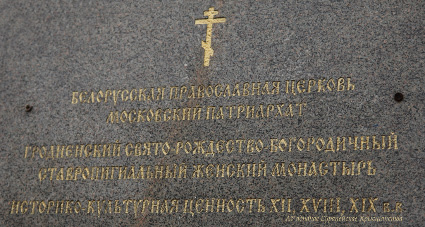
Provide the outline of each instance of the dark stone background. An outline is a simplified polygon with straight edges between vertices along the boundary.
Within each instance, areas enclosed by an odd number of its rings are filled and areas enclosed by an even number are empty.
[[[2,0],[0,4],[0,156],[0,226],[52,225],[56,226],[141,225],[212,225],[304,225],[309,223],[284,223],[285,214],[256,213],[248,214],[231,213],[154,215],[135,218],[127,214],[111,215],[10,215],[10,200],[65,199],[81,200],[94,199],[159,198],[208,198],[339,197],[377,196],[382,201],[403,201],[403,223],[378,223],[382,225],[421,226],[424,222],[424,111],[425,5],[423,1],[230,1],[45,1]],[[23,158],[26,144],[40,145],[121,142],[213,139],[290,137],[370,135],[386,135],[392,132],[398,134],[399,150],[378,151],[349,151],[336,153],[308,152],[217,155],[213,157],[172,155],[146,158],[30,160]],[[40,167],[82,165],[126,165],[137,164],[257,162],[261,160],[271,162],[289,160],[296,161],[329,160],[373,160],[378,169],[376,176],[347,177],[227,178],[142,181],[115,181],[39,182],[37,176]],[[229,83],[280,80],[317,79],[322,78],[352,77],[355,91],[288,95],[221,98],[146,103],[71,105],[72,91],[201,84]],[[105,123],[106,115],[113,110],[152,107],[273,103],[303,100],[309,104],[303,116],[286,119],[201,121],[111,125]],[[203,11],[212,6],[219,10],[219,16],[226,17],[227,23],[213,26],[213,48],[215,52],[208,69],[202,66],[203,52],[201,41],[205,39],[206,26],[193,24],[195,19],[203,18]],[[404,100],[398,104],[393,97],[396,92],[404,93]],[[27,104],[34,106],[31,112],[24,112]],[[373,227],[377,223],[365,223]]]

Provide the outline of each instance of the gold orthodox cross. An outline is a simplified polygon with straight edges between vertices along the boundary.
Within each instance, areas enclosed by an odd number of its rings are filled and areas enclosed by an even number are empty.
[[[204,16],[208,16],[208,19],[199,19],[195,20],[195,24],[207,24],[207,26],[206,41],[202,41],[202,48],[205,50],[204,55],[204,66],[209,66],[210,57],[213,56],[214,51],[211,47],[212,33],[212,25],[215,23],[223,23],[227,20],[224,18],[214,18],[214,16],[218,14],[218,10],[216,12],[212,6],[208,11],[204,11]]]

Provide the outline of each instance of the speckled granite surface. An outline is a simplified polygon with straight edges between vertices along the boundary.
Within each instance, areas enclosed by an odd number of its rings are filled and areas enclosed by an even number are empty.
[[[215,226],[348,225],[421,226],[425,223],[424,170],[425,31],[424,1],[197,1],[15,1],[1,0],[0,5],[0,226],[7,226]],[[211,47],[214,51],[209,67],[203,67],[204,50],[200,43],[205,40],[207,25],[195,25],[195,20],[206,18],[202,12],[213,6],[227,22],[213,25]],[[164,88],[164,99],[145,100],[140,94],[141,87],[149,94],[151,88]],[[93,177],[95,167],[114,169],[113,180]],[[195,88],[205,86],[204,98],[189,98],[192,84]],[[120,156],[103,157],[103,150],[113,152],[116,141],[120,144]],[[346,139],[346,149],[335,150],[337,137]],[[108,115],[119,112],[118,123],[108,123]],[[397,147],[388,148],[391,133],[397,136]],[[183,99],[169,99],[175,85]],[[182,108],[191,108],[190,120],[183,120]],[[285,163],[286,172],[275,172],[275,163]],[[57,145],[71,145],[64,148],[64,157],[57,156]],[[76,145],[86,145],[81,157],[75,155]],[[151,145],[151,153],[138,155],[137,142],[141,152]],[[245,97],[243,87],[247,82],[251,88],[249,95]],[[381,143],[380,149],[373,145],[373,135]],[[201,108],[199,121],[194,114],[194,108]],[[395,101],[395,93],[403,94],[403,100]],[[80,103],[80,93],[84,99],[95,103]],[[55,153],[54,158],[48,158],[52,147]],[[357,137],[357,146],[348,143]],[[307,93],[308,82],[315,83]],[[145,175],[140,175],[140,166],[144,167]],[[259,81],[261,89],[252,90]],[[350,171],[344,173],[343,162]],[[179,178],[181,171],[188,176]],[[135,122],[129,124],[130,114]],[[386,147],[382,149],[383,134]],[[214,155],[206,155],[213,148]]]

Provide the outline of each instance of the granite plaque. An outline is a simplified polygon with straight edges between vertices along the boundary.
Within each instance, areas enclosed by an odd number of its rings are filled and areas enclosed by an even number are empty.
[[[1,193],[0,200],[0,226],[201,226],[255,226],[308,225],[423,226],[425,221],[424,180],[424,113],[425,5],[423,1],[107,1],[5,1],[0,2],[0,60]]]

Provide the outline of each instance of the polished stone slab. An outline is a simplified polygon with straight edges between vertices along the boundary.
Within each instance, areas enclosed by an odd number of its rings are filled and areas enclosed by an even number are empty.
[[[0,115],[1,143],[0,226],[52,225],[56,226],[143,225],[176,225],[247,226],[312,225],[421,226],[424,221],[424,75],[424,3],[420,1],[301,1],[52,1],[1,1],[0,6]]]

